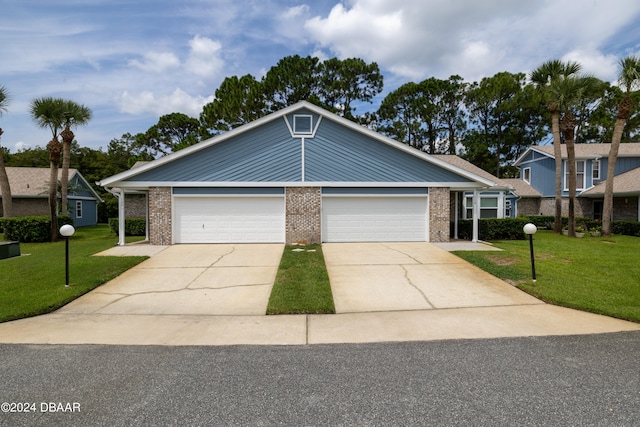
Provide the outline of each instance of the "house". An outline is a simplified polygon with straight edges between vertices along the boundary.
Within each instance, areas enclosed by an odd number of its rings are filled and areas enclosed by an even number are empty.
[[[9,180],[13,202],[13,216],[49,215],[49,207],[48,196],[50,169],[46,168],[22,167],[7,167],[6,169]],[[98,218],[97,204],[103,201],[77,169],[69,169],[69,181],[68,192],[69,214],[73,219],[75,226],[85,226],[97,224]],[[62,171],[58,170],[58,179],[60,179]],[[3,209],[0,204],[0,215]]]
[[[539,146],[531,146],[514,164],[520,168],[520,182],[514,186],[519,197],[517,204],[518,214],[529,215],[555,215],[555,159],[552,146]],[[608,171],[608,156],[611,144],[575,144],[577,180],[576,216],[602,220],[605,183]],[[615,169],[613,220],[640,220],[640,143],[623,143],[620,147]],[[568,175],[566,146],[562,144],[562,204],[563,215],[568,215]]]
[[[124,223],[127,195],[131,193],[145,194],[147,198],[148,239],[152,244],[270,242],[295,243],[382,241],[448,241],[450,237],[451,201],[457,193],[471,191],[478,206],[480,192],[495,185],[492,180],[420,151],[303,101],[255,121],[156,160],[102,180],[99,184],[118,196],[120,224],[119,244],[124,244]]]

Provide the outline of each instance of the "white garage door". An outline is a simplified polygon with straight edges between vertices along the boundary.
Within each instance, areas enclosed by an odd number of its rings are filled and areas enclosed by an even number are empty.
[[[174,243],[282,243],[285,239],[285,205],[283,196],[262,196],[218,197],[175,197],[174,202]]]
[[[322,237],[324,242],[358,242],[381,241],[427,241],[427,197],[386,197],[382,196],[370,197],[336,197],[324,196],[322,202]]]

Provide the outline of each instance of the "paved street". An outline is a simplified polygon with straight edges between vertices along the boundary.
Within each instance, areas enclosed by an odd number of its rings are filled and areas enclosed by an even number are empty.
[[[461,425],[488,426],[511,425],[576,425],[631,426],[640,424],[640,374],[637,357],[640,352],[640,332],[625,332],[616,334],[368,344],[281,346],[168,347],[160,346],[46,345],[0,345],[1,402],[35,403],[36,413],[0,413],[0,426],[86,425],[130,426],[135,425]],[[59,409],[73,409],[76,403],[79,411],[62,413]]]

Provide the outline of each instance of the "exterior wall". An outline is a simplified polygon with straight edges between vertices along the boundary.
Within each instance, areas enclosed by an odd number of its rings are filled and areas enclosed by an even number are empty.
[[[614,197],[613,210],[613,220],[620,220],[639,221],[639,203],[638,196],[630,196],[628,197]]]
[[[321,187],[289,187],[285,189],[286,209],[286,244],[299,243],[303,242],[311,244],[321,242]]]
[[[576,197],[575,212],[575,217],[587,217],[591,218],[593,215],[593,201],[590,199]],[[540,200],[540,205],[539,214],[545,216],[555,216],[555,197],[545,197]],[[562,201],[562,216],[568,216],[568,211],[569,199],[563,196]],[[518,205],[518,214],[527,215],[521,211],[520,208],[521,199]]]
[[[437,187],[431,187],[429,191],[429,242],[448,242],[450,238],[450,206],[451,201],[449,188]]]
[[[97,210],[98,208],[96,200],[81,200],[70,198],[69,201],[69,214],[74,220],[74,224],[76,227],[89,226],[95,225],[97,222]],[[82,202],[82,215],[79,219],[76,215],[76,202]]]
[[[541,206],[541,198],[537,197],[536,198],[532,197],[527,198],[523,197],[516,202],[517,206],[517,215],[542,215]]]
[[[146,218],[147,212],[147,202],[145,194],[125,194],[125,218]]]
[[[30,216],[49,215],[49,207],[47,198],[13,198],[12,209],[12,216]],[[2,215],[2,207],[0,202],[0,215]]]
[[[150,244],[155,245],[167,245],[172,244],[172,196],[170,187],[151,187],[149,190],[149,236]]]

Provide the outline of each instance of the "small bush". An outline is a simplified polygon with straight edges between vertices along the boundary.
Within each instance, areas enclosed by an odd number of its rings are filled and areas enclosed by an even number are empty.
[[[125,236],[146,236],[146,218],[126,218],[125,221]],[[119,218],[109,218],[109,225],[113,233],[118,234],[119,230]]]
[[[487,218],[478,220],[478,229],[479,239],[487,241],[494,240],[525,240],[525,235],[522,227],[530,221],[523,218],[505,218],[501,219],[495,218]],[[468,240],[472,240],[473,226],[473,220],[459,220],[459,238]]]
[[[632,236],[640,237],[640,222],[636,221],[627,221],[619,220],[617,221],[613,221],[611,226],[612,230],[611,230],[613,234],[618,234]]]
[[[22,217],[0,218],[0,229],[4,228],[5,232],[4,236],[6,240],[17,241],[24,243],[36,243],[47,242],[51,240],[51,236],[50,232],[51,222],[49,216],[28,216]],[[58,227],[67,224],[73,225],[73,219],[68,216],[58,216]]]

